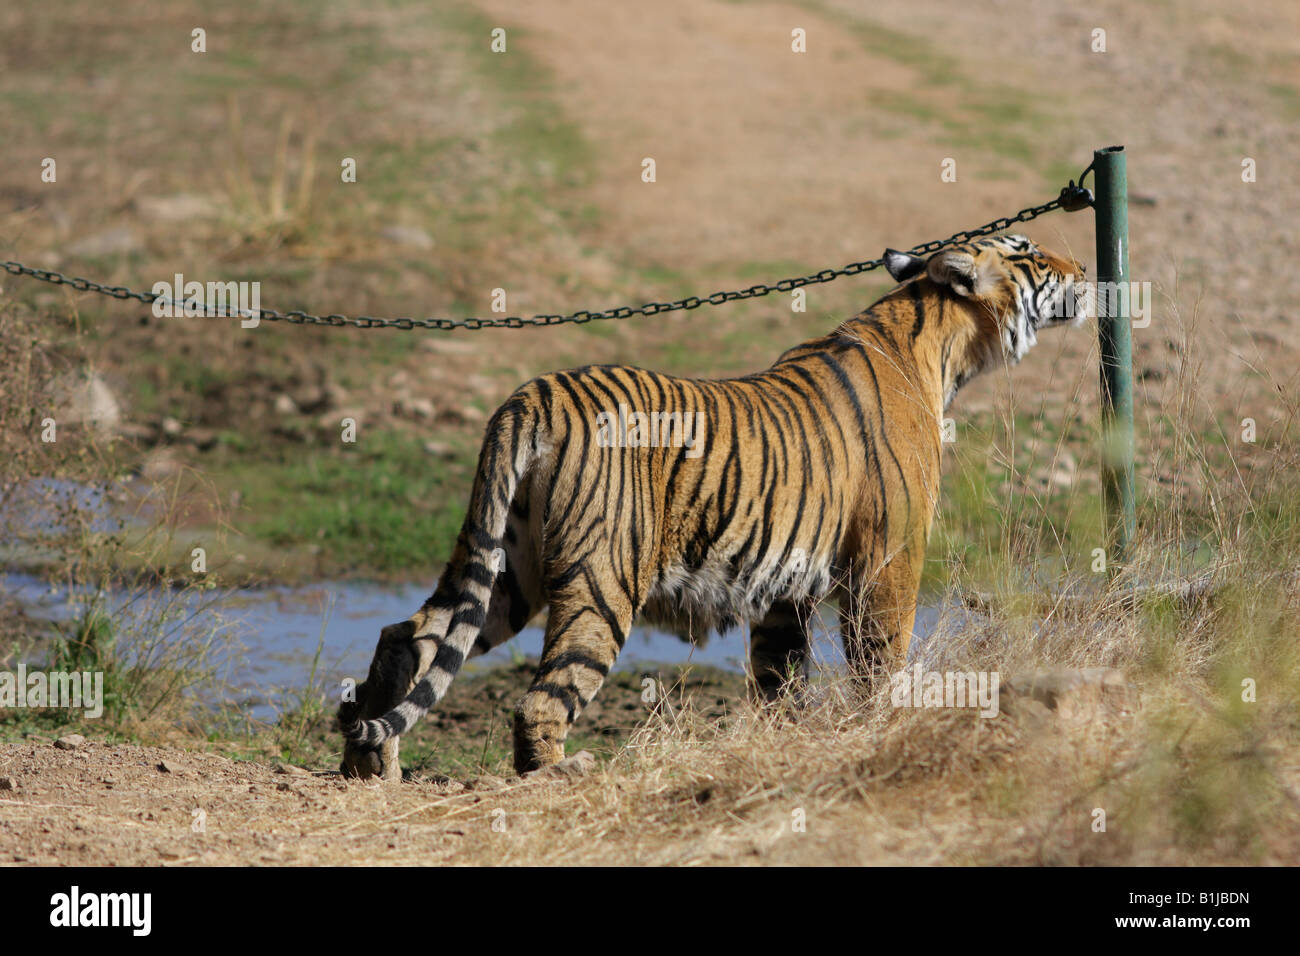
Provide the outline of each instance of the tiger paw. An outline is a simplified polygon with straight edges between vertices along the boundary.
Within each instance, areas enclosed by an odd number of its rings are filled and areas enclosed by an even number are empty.
[[[398,738],[390,738],[377,749],[360,748],[350,744],[345,745],[340,771],[345,778],[354,778],[362,780],[377,778],[385,782],[400,782],[402,777],[398,754]]]

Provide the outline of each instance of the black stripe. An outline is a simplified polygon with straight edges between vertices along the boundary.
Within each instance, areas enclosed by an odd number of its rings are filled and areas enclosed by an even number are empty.
[[[583,704],[577,692],[571,688],[551,683],[535,683],[529,687],[529,693],[540,693],[558,701],[565,706],[567,713],[567,719],[570,724],[575,720],[577,708]]]
[[[925,319],[925,310],[920,283],[913,283],[909,286],[914,312],[914,321],[911,334],[912,341],[915,342],[924,327]]]
[[[434,658],[432,666],[454,676],[464,663],[464,654],[450,642],[442,641],[439,646]],[[416,700],[414,692],[410,699],[414,702],[419,703],[426,710],[435,703],[430,687],[430,692],[427,696],[427,703],[423,702],[423,698]],[[417,685],[418,692],[421,685]]]
[[[555,671],[572,666],[580,666],[596,672],[603,678],[609,674],[609,665],[581,651],[567,651],[548,659],[543,660],[537,671],[535,679],[539,679]]]

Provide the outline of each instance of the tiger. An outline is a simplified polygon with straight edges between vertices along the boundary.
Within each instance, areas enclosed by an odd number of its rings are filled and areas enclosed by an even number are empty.
[[[951,246],[927,257],[887,249],[882,263],[898,285],[872,305],[824,335],[790,348],[764,371],[727,379],[689,379],[621,365],[597,365],[542,375],[514,390],[486,426],[465,520],[435,591],[408,620],[383,628],[367,678],[339,709],[345,776],[400,778],[396,741],[441,699],[464,662],[510,639],[543,609],[549,609],[539,666],[513,718],[514,768],[521,775],[564,760],[565,736],[606,679],[637,617],[692,637],[750,623],[749,688],[760,707],[806,678],[811,622],[819,601],[837,598],[841,639],[851,672],[866,684],[906,657],[917,607],[922,565],[939,493],[943,414],[964,384],[990,367],[1019,363],[1045,327],[1083,321],[1083,266],[1018,235],[997,235]]]

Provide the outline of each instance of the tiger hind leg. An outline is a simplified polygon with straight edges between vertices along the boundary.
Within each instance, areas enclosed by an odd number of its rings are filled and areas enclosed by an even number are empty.
[[[355,687],[351,699],[345,698],[339,707],[338,719],[341,726],[346,726],[360,719],[370,719],[383,714],[394,703],[401,700],[418,679],[418,675],[428,668],[436,647],[435,641],[429,638],[416,639],[417,622],[413,619],[386,626],[382,630],[365,680]],[[345,740],[340,771],[344,777],[358,777],[363,779],[375,776],[390,780],[400,779],[400,769],[397,758],[397,738],[392,738],[377,749],[360,747]]]
[[[433,597],[412,619],[383,628],[366,680],[356,688],[355,702],[344,702],[339,711],[340,725],[380,717],[402,701],[432,666],[452,618],[453,608],[433,608]],[[545,604],[536,567],[536,559],[527,525],[527,501],[517,501],[512,511],[485,622],[466,657],[472,658],[485,653],[513,638]],[[381,777],[386,780],[401,780],[397,736],[384,741],[376,750],[346,741],[340,770],[345,777]]]

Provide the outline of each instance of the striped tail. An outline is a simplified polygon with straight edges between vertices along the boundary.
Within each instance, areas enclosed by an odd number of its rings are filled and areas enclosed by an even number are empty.
[[[442,699],[483,627],[496,574],[501,570],[495,556],[503,539],[511,503],[520,480],[527,474],[538,456],[540,426],[535,408],[521,388],[495,413],[486,430],[469,507],[453,556],[426,608],[453,608],[445,636],[440,637],[432,665],[402,702],[378,719],[360,721],[342,729],[347,740],[361,747],[376,748],[390,738],[402,735]]]

